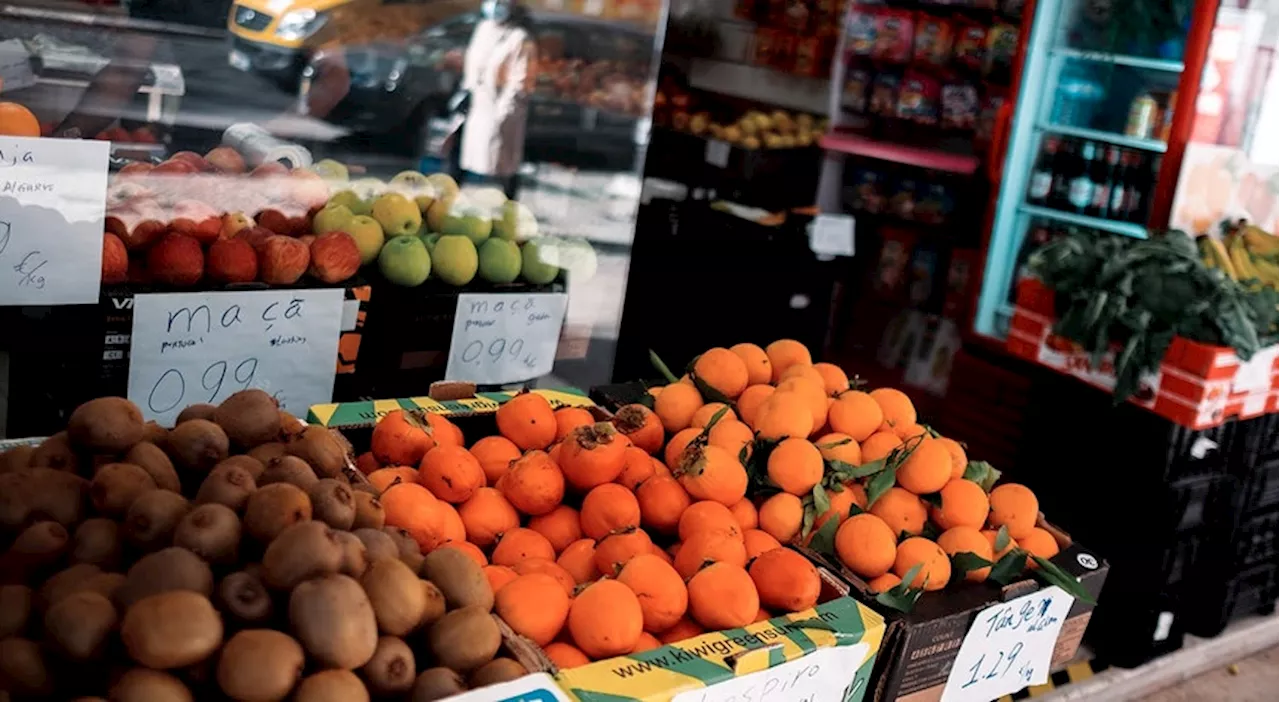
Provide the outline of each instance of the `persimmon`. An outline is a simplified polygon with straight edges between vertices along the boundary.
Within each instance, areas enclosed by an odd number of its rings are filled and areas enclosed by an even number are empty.
[[[381,465],[418,465],[426,451],[434,447],[437,443],[429,426],[425,420],[414,414],[401,409],[388,412],[374,427],[370,441],[370,450]]]
[[[541,573],[552,577],[561,585],[567,596],[572,597],[577,584],[573,576],[565,569],[554,561],[539,557],[525,558],[511,567],[514,572],[521,576],[534,573]]]
[[[684,578],[688,578],[709,563],[725,562],[741,567],[746,565],[746,551],[743,539],[718,532],[700,532],[692,535],[688,540],[684,541],[674,558],[674,568]]]
[[[366,476],[379,469],[382,466],[370,450],[359,455],[356,459],[356,467],[362,474]]]
[[[752,623],[757,623],[769,620],[773,617],[769,612],[762,607],[757,612],[754,618]]]
[[[909,584],[911,588],[922,588],[927,591],[935,591],[944,588],[949,582],[951,575],[951,565],[948,556],[937,543],[922,537],[911,537],[898,544],[893,569],[894,574],[901,578],[905,578],[910,570],[917,565],[922,566]]]
[[[945,437],[939,437],[938,440],[946,447],[951,458],[951,477],[957,479],[963,477],[968,464],[968,459],[964,448],[960,443],[952,439]]]
[[[644,481],[655,474],[655,459],[643,450],[635,446],[629,446],[624,450],[623,469],[615,479],[615,482],[633,491]]]
[[[442,510],[438,509],[444,504],[432,496],[426,488],[416,483],[397,483],[381,494],[380,499],[385,515],[385,525],[404,529],[417,541],[422,552],[429,552],[448,540]]]
[[[733,346],[728,349],[734,353],[742,360],[747,371],[749,385],[769,384],[772,380],[772,365],[766,352],[757,345],[749,343],[740,343]]]
[[[455,541],[452,540],[438,547],[441,549],[446,548],[453,548],[459,550],[473,560],[482,568],[489,565],[487,558],[483,552],[477,545],[465,540]]]
[[[461,447],[465,446],[464,436],[460,428],[443,415],[428,412],[423,415],[437,444],[449,444]]]
[[[688,604],[688,594],[684,581],[674,568],[657,556],[650,554],[641,554],[630,559],[618,573],[617,580],[631,589],[637,597],[642,610],[644,631],[655,633],[664,631],[675,625],[686,612]]]
[[[942,505],[934,507],[930,510],[932,519],[941,529],[946,530],[959,526],[967,526],[980,530],[984,525],[990,510],[989,499],[980,486],[973,482],[959,478],[951,478],[940,491],[939,496]]]
[[[753,427],[760,438],[779,440],[790,437],[806,438],[814,431],[813,420],[814,416],[810,410],[808,399],[803,393],[776,391],[768,398],[757,411]]]
[[[568,629],[575,645],[589,657],[597,660],[627,653],[633,650],[643,631],[643,612],[637,598],[630,588],[615,580],[600,580],[586,587],[572,602],[568,618]]]
[[[596,420],[588,410],[577,407],[563,407],[552,412],[556,421],[556,432],[554,437],[555,441],[563,440],[572,430],[578,427],[593,424]]]
[[[659,648],[663,645],[658,639],[648,632],[643,632],[637,641],[636,646],[632,649],[631,654],[634,654]]]
[[[708,443],[725,449],[734,455],[739,456],[743,448],[750,446],[754,438],[754,432],[742,421],[721,419],[708,433]]]
[[[760,608],[760,600],[754,582],[742,566],[718,561],[695,573],[688,581],[689,615],[702,626],[710,630],[720,630],[744,627],[752,622]]]
[[[594,555],[594,563],[599,572],[607,576],[613,576],[634,557],[650,553],[652,542],[646,531],[636,528],[626,528],[609,534],[597,542]]]
[[[515,396],[498,407],[495,417],[499,432],[523,450],[545,449],[555,440],[557,424],[551,405],[543,396],[532,392],[526,392]]]
[[[902,391],[892,388],[878,388],[868,393],[871,397],[880,407],[884,416],[883,422],[881,426],[881,430],[891,430],[896,426],[917,424],[916,410],[910,398]]]
[[[505,585],[520,575],[512,568],[508,566],[494,565],[490,564],[482,568],[491,589],[495,594]]]
[[[556,563],[572,576],[578,585],[597,579],[601,574],[595,563],[596,542],[592,539],[581,539],[572,543],[564,549],[556,560]]]
[[[679,538],[683,541],[687,541],[694,533],[707,532],[720,532],[741,539],[742,535],[742,530],[730,509],[722,504],[717,502],[704,500],[694,503],[688,507],[680,517],[678,528]]]
[[[902,446],[902,441],[895,433],[888,431],[876,431],[860,444],[863,462],[867,463],[887,458],[895,450]]]
[[[585,491],[616,479],[624,467],[626,449],[629,443],[610,423],[601,422],[580,427],[571,432],[562,443],[563,448],[557,461],[567,481],[578,490]]]
[[[744,531],[750,529],[754,529],[758,527],[758,513],[756,507],[750,499],[745,498],[735,503],[729,508],[740,528]]]
[[[670,644],[689,639],[703,634],[706,630],[698,624],[686,616],[681,618],[675,625],[665,631],[658,634],[657,637],[663,644]]]
[[[946,530],[938,536],[936,543],[949,557],[953,557],[960,553],[970,553],[990,562],[994,562],[994,558],[992,545],[977,528],[966,526],[958,526]],[[979,582],[985,580],[990,572],[990,566],[967,571],[965,578],[970,581]]]
[[[676,479],[669,476],[654,476],[640,484],[635,493],[641,514],[641,524],[646,528],[657,532],[670,533],[675,532],[681,516],[691,503],[689,495]]]
[[[706,427],[715,416],[723,410],[724,412],[716,423],[737,419],[737,415],[728,405],[718,402],[711,402],[704,405],[696,411],[692,418],[690,426],[701,429]]]
[[[673,433],[690,426],[694,414],[703,404],[703,399],[697,389],[692,384],[676,383],[667,386],[655,400],[654,410],[667,432]]]
[[[890,571],[884,574],[870,580],[866,583],[871,591],[878,594],[886,592],[895,587],[901,583],[901,579]]]
[[[514,528],[502,534],[493,550],[490,561],[494,564],[513,567],[520,562],[528,558],[544,558],[550,560],[555,560],[555,553],[549,541],[539,533],[527,528]]]
[[[874,514],[864,513],[849,517],[836,531],[835,548],[839,560],[854,573],[866,579],[878,577],[890,571],[896,558],[897,537],[891,527],[882,519]]]
[[[846,391],[850,388],[849,380],[847,375],[840,367],[830,363],[822,362],[813,364],[814,370],[823,378],[825,394],[834,395]]]
[[[754,429],[760,410],[764,404],[777,390],[772,385],[764,384],[753,384],[743,391],[736,403],[737,410],[740,420]]]
[[[760,605],[776,611],[797,612],[808,609],[816,605],[821,589],[821,580],[816,568],[807,558],[789,548],[777,548],[761,554],[750,564],[748,571],[758,593]]]
[[[391,466],[376,470],[368,475],[369,482],[380,492],[384,492],[393,485],[401,483],[414,484],[420,484],[419,471],[415,468],[404,466]]]
[[[522,452],[515,444],[505,437],[497,435],[480,438],[469,450],[479,463],[486,477],[487,484],[493,486],[509,469],[512,462],[520,458]]]
[[[586,665],[592,661],[579,649],[569,643],[555,641],[543,647],[543,651],[559,670],[567,670]]]
[[[736,398],[748,384],[749,374],[746,365],[741,357],[727,348],[714,347],[699,355],[693,364],[693,373],[704,383],[728,398]]]
[[[681,484],[689,492],[690,496],[698,500],[712,500],[728,506],[737,502],[745,496],[748,480],[745,469],[734,455],[718,446],[694,444],[683,453],[678,469],[673,470]]]
[[[927,435],[909,440],[915,445],[897,470],[896,477],[898,485],[915,494],[922,495],[934,493],[942,489],[951,478],[951,461],[949,453],[943,444]]]
[[[455,507],[447,502],[437,501],[436,514],[445,542],[461,542],[466,541],[465,525]]]
[[[800,497],[783,492],[774,495],[764,501],[758,510],[759,528],[775,538],[782,543],[787,543],[793,540],[800,532],[802,525],[804,507]]]
[[[1039,510],[1038,499],[1030,489],[1022,485],[1014,483],[1005,483],[994,488],[988,497],[991,509],[988,521],[991,526],[997,528],[1005,525],[1009,534],[1020,542],[1032,532],[1037,522]]]
[[[458,507],[458,513],[464,525],[467,540],[481,547],[487,547],[495,543],[499,535],[520,526],[520,516],[499,490],[482,486],[469,499]]]
[[[619,529],[639,527],[641,519],[640,507],[634,494],[626,488],[615,483],[605,483],[594,488],[584,497],[579,515],[582,532],[586,537],[600,540],[610,533]]]
[[[565,486],[564,476],[557,465],[546,453],[539,451],[530,451],[512,463],[509,471],[499,481],[496,486],[516,509],[527,515],[536,516],[548,513],[560,505],[564,496]]]
[[[803,438],[789,438],[781,441],[770,454],[767,463],[767,473],[771,481],[785,492],[797,495],[808,495],[823,476],[824,466],[822,454],[814,444]]]
[[[622,407],[615,413],[612,421],[616,429],[625,436],[638,448],[652,455],[662,448],[665,435],[662,420],[653,411],[641,404],[630,404]]]
[[[790,339],[781,339],[771,343],[764,348],[771,364],[771,381],[777,384],[782,373],[794,364],[812,365],[812,358],[808,349],[800,342]]]
[[[664,464],[672,471],[677,470],[684,452],[692,442],[702,434],[702,429],[690,427],[679,431],[674,434],[663,450],[663,456]]]
[[[925,504],[918,496],[899,487],[892,487],[871,504],[868,511],[883,520],[893,531],[894,535],[903,533],[914,535],[920,534],[927,518],[927,512]]]
[[[840,461],[850,465],[859,465],[863,462],[861,449],[857,441],[850,435],[837,432],[832,432],[823,435],[814,440],[814,444],[818,449],[825,460]]]
[[[674,558],[669,554],[660,546],[656,544],[651,544],[649,552],[658,557],[668,564],[674,566]]]
[[[459,446],[441,444],[427,452],[422,459],[419,471],[419,481],[438,498],[452,504],[459,504],[466,501],[480,488],[486,485],[485,474],[478,461],[469,451]]]
[[[867,498],[865,490],[860,484],[851,481],[842,484],[840,490],[831,489],[827,490],[827,496],[830,503],[829,509],[816,517],[813,524],[813,532],[819,531],[829,519],[836,519],[838,524],[842,524],[850,515],[852,506],[857,505],[861,510],[866,510]]]
[[[579,512],[568,505],[560,505],[548,513],[534,517],[530,520],[527,527],[543,535],[552,545],[557,554],[563,551],[568,545],[582,537]]]
[[[562,629],[568,617],[570,608],[570,597],[555,578],[543,573],[528,573],[520,576],[505,585],[495,596],[495,612],[517,633],[530,639],[540,646],[548,645]]]
[[[759,529],[748,529],[743,532],[743,537],[747,560],[749,561],[757,557],[761,554],[767,551],[782,547],[781,543],[769,533]]]
[[[1059,553],[1059,545],[1051,533],[1041,527],[1033,527],[1029,532],[1019,539],[1019,547],[1028,552],[1027,566],[1034,569],[1040,568],[1039,564],[1034,561],[1031,556],[1037,556],[1047,559],[1051,558]]]
[[[829,409],[828,420],[831,427],[834,431],[850,436],[860,444],[879,429],[884,420],[883,410],[869,393],[853,390],[841,394]]]

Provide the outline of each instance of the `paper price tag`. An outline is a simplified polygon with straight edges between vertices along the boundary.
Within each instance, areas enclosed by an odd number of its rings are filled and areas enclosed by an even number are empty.
[[[445,376],[447,380],[464,381],[487,385],[521,382],[548,374],[552,369],[567,308],[567,295],[562,293],[510,294],[463,293],[459,295]]]
[[[0,137],[0,305],[53,305],[97,303],[99,299],[109,145],[106,141]]]
[[[720,682],[704,688],[681,693],[672,698],[672,702],[793,702],[802,700],[806,702],[842,702],[849,699],[861,699],[864,691],[848,689],[854,681],[855,673],[870,653],[868,644],[860,643],[856,645],[819,649],[795,660],[767,669]]]
[[[708,140],[705,149],[705,160],[707,163],[720,168],[723,168],[727,166],[731,150],[730,144],[726,142],[718,140]]]
[[[855,220],[853,216],[842,214],[819,214],[809,226],[810,230],[810,244],[811,250],[818,254],[837,256],[853,256],[855,252],[854,238],[855,232]]]
[[[1029,685],[1043,684],[1047,680],[1054,646],[1073,601],[1072,597],[1055,585],[1037,592],[989,607],[980,612],[963,641],[948,678],[940,702],[986,702],[1017,691]]]
[[[216,404],[235,392],[252,387],[271,393],[286,411],[303,418],[311,405],[331,402],[344,300],[344,290],[335,289],[194,293],[148,294],[135,296],[127,396],[141,408],[146,418],[170,427],[180,410],[194,403]]]
[[[560,690],[556,682],[546,673],[537,673],[524,676],[513,681],[478,688],[451,698],[457,702],[569,702],[569,698]]]

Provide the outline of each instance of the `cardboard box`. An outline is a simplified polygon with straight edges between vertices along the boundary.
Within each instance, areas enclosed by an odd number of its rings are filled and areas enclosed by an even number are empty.
[[[1177,337],[1169,347],[1157,372],[1141,378],[1138,391],[1129,401],[1188,428],[1198,430],[1219,425],[1231,418],[1247,419],[1277,411],[1280,404],[1280,344],[1262,349],[1247,362],[1242,362],[1230,348],[1205,344]],[[1027,278],[1018,282],[1016,304],[1006,344],[1007,350],[1012,354],[1066,374],[1109,392],[1114,390],[1116,379],[1114,373],[1115,350],[1107,353],[1096,369],[1092,367],[1089,356],[1077,344],[1052,333],[1054,321],[1054,293],[1038,280]]]
[[[854,595],[885,615],[887,626],[882,650],[873,673],[873,702],[936,702],[940,700],[949,674],[965,636],[978,614],[988,606],[1033,593],[1046,587],[1031,576],[1002,587],[994,583],[967,583],[922,595],[911,612],[901,613],[878,604],[865,581],[832,559],[808,549],[800,548],[813,560],[825,565],[849,582]],[[1109,564],[1100,556],[1073,542],[1068,535],[1045,521],[1041,515],[1038,526],[1046,529],[1059,541],[1060,553],[1049,560],[1077,579],[1096,601],[1109,571]],[[1051,661],[1052,671],[1061,667],[1074,658],[1095,606],[1075,599],[1059,634]]]

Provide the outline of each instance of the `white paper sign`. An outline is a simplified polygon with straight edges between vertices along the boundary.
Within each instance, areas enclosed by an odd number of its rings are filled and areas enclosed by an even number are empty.
[[[963,641],[948,678],[940,702],[987,702],[1029,686],[1047,682],[1054,647],[1073,600],[1066,592],[1054,585],[1031,594],[991,606],[980,612]]]
[[[104,141],[0,137],[0,305],[51,305],[97,303],[99,299],[109,143]]]
[[[720,168],[723,168],[727,166],[731,150],[730,144],[726,142],[712,139],[707,141],[705,148],[704,156],[707,163]]]
[[[567,295],[562,293],[510,294],[463,293],[459,295],[445,376],[447,380],[473,382],[479,384],[499,384],[521,382],[548,374],[552,369],[567,308]]]
[[[569,698],[560,690],[556,682],[547,673],[538,673],[525,676],[512,681],[483,687],[448,698],[457,702],[569,702]]]
[[[134,299],[128,395],[142,410],[145,418],[170,427],[180,411],[193,403],[218,403],[235,392],[250,387],[263,389],[276,397],[282,408],[297,416],[305,416],[311,405],[331,402],[338,349],[344,294],[342,288],[315,290],[282,290],[231,292],[143,294]]]
[[[818,214],[810,225],[810,244],[811,250],[818,254],[838,256],[853,256],[855,252],[854,244],[855,226],[854,216],[842,214]]]
[[[860,690],[846,690],[853,681],[856,671],[865,661],[870,652],[866,642],[853,645],[819,649],[800,658],[765,670],[752,673],[714,684],[705,688],[679,693],[672,698],[672,702],[841,702],[847,699],[861,699]]]

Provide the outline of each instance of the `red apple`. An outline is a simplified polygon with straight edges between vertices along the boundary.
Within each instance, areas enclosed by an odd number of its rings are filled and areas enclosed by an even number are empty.
[[[289,169],[284,165],[278,162],[270,161],[261,164],[253,169],[249,175],[252,178],[280,177],[285,176],[289,173]]]
[[[231,147],[221,146],[212,150],[205,156],[205,160],[213,166],[218,172],[239,174],[245,172],[246,168],[244,160],[240,153]]]
[[[118,171],[117,176],[138,175],[145,175],[151,172],[155,167],[151,164],[143,162],[131,162],[123,167]]]
[[[184,160],[171,158],[154,167],[150,173],[154,175],[167,174],[178,174],[183,175],[197,172],[197,168],[190,163]]]
[[[193,238],[203,245],[207,245],[218,239],[222,225],[222,219],[214,209],[204,202],[193,200],[184,200],[175,204],[172,213],[172,219],[170,223],[170,230],[180,234],[184,234]]]
[[[252,226],[237,233],[236,238],[246,240],[255,250],[261,248],[268,238],[277,235],[270,230],[259,226]]]
[[[113,233],[107,232],[103,236],[102,269],[102,284],[111,284],[124,282],[128,276],[129,259],[125,246],[119,237]]]
[[[242,212],[229,212],[224,214],[221,221],[220,238],[231,238],[237,235],[241,230],[254,226],[254,221]]]
[[[209,172],[214,170],[213,166],[202,156],[197,153],[190,151],[181,151],[171,155],[170,160],[181,160],[191,165],[196,171],[203,172]]]

